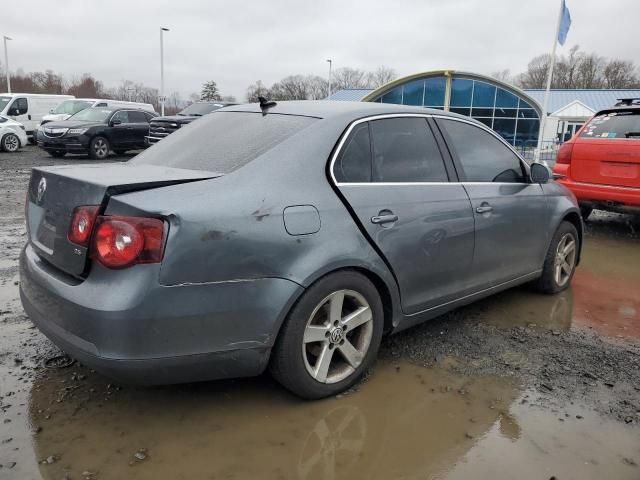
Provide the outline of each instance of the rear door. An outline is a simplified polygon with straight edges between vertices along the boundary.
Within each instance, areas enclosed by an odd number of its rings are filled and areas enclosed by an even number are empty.
[[[574,142],[571,166],[571,175],[574,180],[580,182],[640,188],[640,108],[633,109],[609,111],[596,115],[581,132]]]
[[[129,121],[132,128],[132,136],[131,141],[134,146],[144,146],[144,137],[148,135],[149,129],[149,123],[148,116],[145,112],[139,111],[129,111]]]
[[[332,173],[337,186],[354,212],[362,229],[390,266],[399,284],[403,311],[409,315],[438,305],[458,296],[465,289],[473,253],[473,215],[469,199],[462,185],[456,182],[455,173],[449,158],[443,156],[441,143],[434,134],[426,116],[398,116],[389,118],[364,120],[354,124],[341,146],[332,163]]]
[[[475,245],[471,275],[476,290],[488,288],[541,269],[543,261],[550,238],[550,212],[542,187],[538,184],[529,183],[527,170],[522,161],[495,133],[467,121],[439,118],[437,122],[446,139],[466,191],[471,201],[475,220]]]

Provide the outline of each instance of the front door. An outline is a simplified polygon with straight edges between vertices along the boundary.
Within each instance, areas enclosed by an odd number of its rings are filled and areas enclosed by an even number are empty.
[[[134,136],[134,127],[131,123],[129,117],[130,112],[125,110],[121,110],[114,113],[110,120],[109,135],[112,149],[124,149],[132,147]]]
[[[472,205],[475,221],[475,247],[471,274],[476,290],[492,287],[540,270],[550,241],[549,232],[550,214],[542,187],[529,182],[529,176],[522,160],[494,133],[468,122],[451,119],[438,119],[437,123],[444,134]]]
[[[389,264],[399,284],[403,312],[407,314],[416,313],[446,302],[465,290],[473,253],[474,220],[470,202],[462,185],[457,183],[450,159],[444,156],[425,116],[373,119],[355,124],[339,151],[333,164],[333,175],[340,190],[355,213],[363,230]]]

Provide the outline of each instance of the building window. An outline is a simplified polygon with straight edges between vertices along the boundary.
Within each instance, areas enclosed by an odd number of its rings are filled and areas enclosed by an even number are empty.
[[[402,103],[405,105],[418,106],[423,106],[423,101],[425,84],[424,80],[420,80],[406,83],[404,87],[402,99]]]

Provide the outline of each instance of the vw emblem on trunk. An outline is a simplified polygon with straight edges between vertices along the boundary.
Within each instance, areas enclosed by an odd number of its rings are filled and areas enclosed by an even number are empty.
[[[37,203],[41,202],[46,191],[47,185],[46,178],[42,177],[38,184],[37,189],[36,197]]]

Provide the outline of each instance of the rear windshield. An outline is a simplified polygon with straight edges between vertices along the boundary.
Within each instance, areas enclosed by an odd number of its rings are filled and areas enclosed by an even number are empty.
[[[253,160],[317,120],[316,118],[289,115],[252,113],[248,112],[215,112],[201,118],[182,128],[133,158],[129,163],[138,164],[147,164],[188,169],[211,171],[224,174],[230,173]]]
[[[224,107],[224,105],[219,103],[218,104],[202,103],[193,103],[178,113],[178,115],[183,116],[201,116],[212,112],[220,108]]]
[[[605,113],[595,116],[582,131],[580,136],[584,138],[623,138],[640,139],[640,109],[638,110],[626,110]]]

